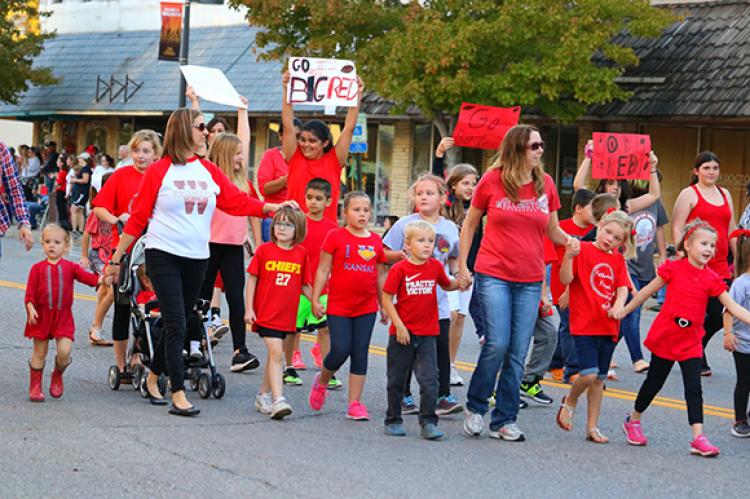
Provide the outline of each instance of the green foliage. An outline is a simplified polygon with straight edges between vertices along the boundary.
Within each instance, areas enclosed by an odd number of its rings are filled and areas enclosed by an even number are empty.
[[[54,36],[54,34],[40,34],[37,28],[39,15],[36,1],[12,0],[1,0],[0,9],[0,102],[17,103],[20,94],[26,91],[30,84],[37,85],[50,85],[58,82],[53,76],[50,68],[32,68],[33,58],[41,53],[44,41]]]
[[[614,80],[628,67],[639,64],[633,49],[618,43],[623,32],[635,37],[657,37],[674,18],[667,10],[652,7],[647,0],[428,0],[406,2],[379,0],[229,0],[235,6],[246,5],[250,24],[263,28],[255,39],[263,57],[282,60],[289,54],[353,59],[369,89],[397,103],[396,112],[416,104],[426,116],[439,119],[446,114],[455,115],[463,101],[502,106],[520,105],[539,108],[544,114],[566,121],[575,120],[589,105],[629,96]]]

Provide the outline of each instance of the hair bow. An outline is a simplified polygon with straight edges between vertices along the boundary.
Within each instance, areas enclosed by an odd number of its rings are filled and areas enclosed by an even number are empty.
[[[713,231],[713,229],[709,224],[705,222],[700,222],[702,223],[698,223],[685,233],[685,235],[683,239],[684,241],[688,240],[695,231],[699,229],[707,229]]]
[[[632,230],[631,228],[631,234],[632,236],[636,236],[637,235],[637,231],[633,228]]]
[[[737,229],[735,230],[729,234],[729,239],[731,239],[743,236],[746,237],[750,237],[750,230],[744,229]]]
[[[609,214],[614,213],[612,212],[618,211],[615,209],[617,208],[611,207],[607,209],[606,213]]]

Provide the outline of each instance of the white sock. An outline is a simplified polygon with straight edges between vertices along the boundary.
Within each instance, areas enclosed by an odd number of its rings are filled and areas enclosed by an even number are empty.
[[[200,342],[198,341],[190,341],[190,353],[200,353]]]

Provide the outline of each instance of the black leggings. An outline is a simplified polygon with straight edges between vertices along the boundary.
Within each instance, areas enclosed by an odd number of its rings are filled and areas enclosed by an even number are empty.
[[[245,279],[244,256],[244,249],[242,245],[237,245],[210,243],[210,254],[202,287],[199,298],[210,301],[212,296],[217,274],[220,270],[224,285],[224,289],[229,309],[229,318],[234,350],[246,351],[246,325],[244,319],[245,312],[244,291]]]
[[[692,358],[679,362],[682,373],[684,388],[684,395],[687,407],[689,424],[703,423],[703,405],[701,381],[701,358]],[[643,414],[663,386],[675,362],[671,360],[664,359],[652,353],[651,360],[646,379],[639,390],[635,403],[634,410]]]
[[[327,316],[330,340],[330,351],[323,361],[323,365],[326,369],[335,373],[343,365],[347,358],[350,358],[350,374],[363,376],[367,374],[369,347],[376,316],[375,312],[354,317],[348,317],[331,315]]]
[[[439,335],[436,339],[438,386],[438,397],[447,396],[451,394],[450,383],[450,364],[449,341],[450,319],[439,319]],[[411,389],[412,371],[409,370],[404,389],[405,396],[412,396]]]
[[[157,351],[150,367],[154,374],[169,373],[172,393],[184,390],[185,371],[182,352],[187,330],[187,320],[194,308],[199,292],[199,283],[202,283],[207,263],[206,259],[192,259],[181,257],[155,249],[148,249],[145,255],[148,276],[152,282],[158,299],[163,325],[163,338],[159,350],[164,349],[164,356]]]
[[[733,354],[735,365],[737,379],[734,391],[734,408],[736,421],[747,421],[748,417],[748,400],[750,393],[750,354],[741,353],[735,351]]]
[[[705,334],[702,340],[703,350],[702,365],[702,369],[709,369],[709,367],[705,351],[709,342],[716,332],[723,328],[723,306],[717,297],[711,297],[708,302],[706,310],[706,314],[704,324]],[[725,279],[727,286],[731,286],[731,279]]]
[[[69,221],[68,212],[67,200],[65,197],[65,193],[60,191],[55,191],[55,202],[58,215],[58,222],[61,226],[65,226]]]
[[[123,304],[119,304],[116,299],[113,305],[114,310],[112,324],[112,338],[116,341],[127,341],[129,337],[130,319],[131,308],[129,303]],[[117,291],[115,291],[115,296],[117,296]],[[117,283],[113,286],[116,287]]]

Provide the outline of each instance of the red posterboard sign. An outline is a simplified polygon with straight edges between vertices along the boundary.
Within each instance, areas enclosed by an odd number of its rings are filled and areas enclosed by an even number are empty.
[[[650,176],[649,154],[651,150],[651,141],[649,135],[637,134],[609,133],[594,132],[592,137],[594,144],[591,175],[593,179],[635,179],[648,180]]]
[[[462,103],[457,123],[452,135],[457,146],[484,149],[491,149],[495,150],[499,148],[502,140],[509,129],[518,124],[521,112],[521,107],[517,106],[509,108],[504,108],[468,103]]]

